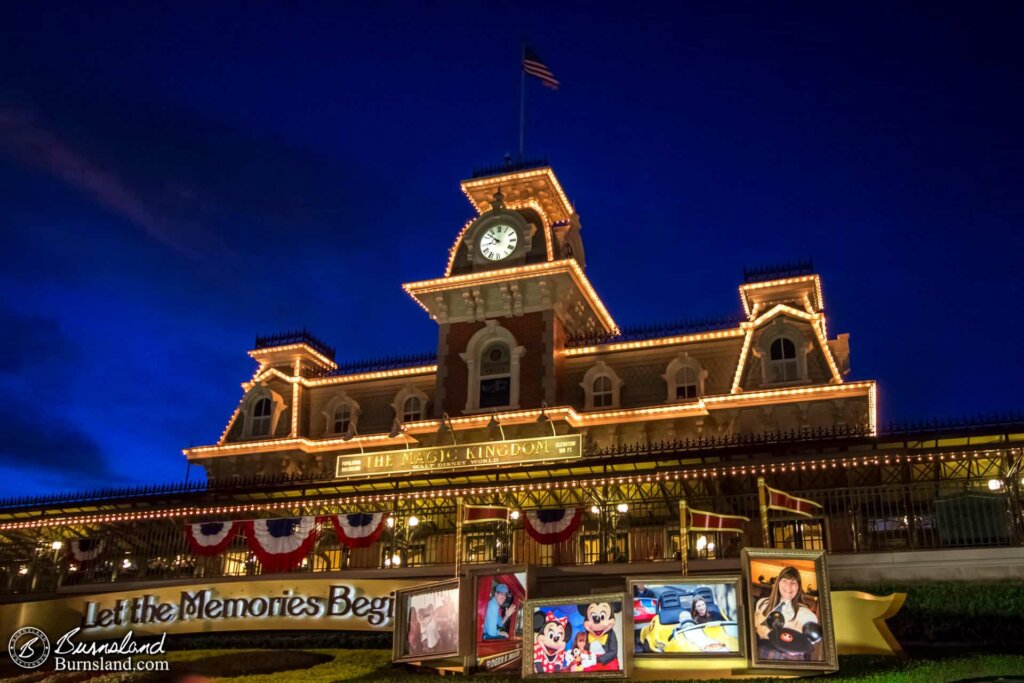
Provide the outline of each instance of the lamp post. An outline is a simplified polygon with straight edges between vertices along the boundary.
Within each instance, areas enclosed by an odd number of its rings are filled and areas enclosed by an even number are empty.
[[[628,517],[629,505],[625,502],[614,503],[608,502],[593,504],[590,509],[591,513],[598,517],[599,525],[599,563],[605,563],[609,561],[608,556],[614,552],[614,556],[610,561],[619,561],[620,558],[625,558],[628,562],[628,533],[626,541],[627,547],[625,553],[618,548],[618,536],[617,531],[621,522]],[[612,543],[611,547],[607,544],[610,538]]]
[[[385,521],[389,531],[390,541],[387,547],[387,554],[383,562],[385,568],[397,568],[408,564],[408,547],[415,530],[420,524],[420,520],[414,513],[403,521],[396,519],[395,515],[389,515]]]

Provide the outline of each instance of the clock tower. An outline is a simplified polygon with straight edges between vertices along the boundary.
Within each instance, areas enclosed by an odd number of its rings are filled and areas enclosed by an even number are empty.
[[[479,174],[460,185],[477,213],[455,237],[443,278],[404,284],[405,289],[439,325],[437,378],[434,405],[435,417],[534,409],[557,403],[560,354],[567,336],[615,333],[616,325],[584,274],[585,259],[579,219],[550,166],[502,168],[498,172]]]

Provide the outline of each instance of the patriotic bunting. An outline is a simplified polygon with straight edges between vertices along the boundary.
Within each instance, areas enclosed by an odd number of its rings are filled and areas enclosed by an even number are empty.
[[[69,553],[74,560],[81,563],[93,561],[102,553],[104,546],[104,540],[90,539],[84,538],[82,539],[74,539],[69,542]]]
[[[744,523],[751,521],[747,517],[732,515],[726,515],[692,509],[688,509],[690,519],[686,529],[691,531],[724,532],[744,533],[745,529]]]
[[[504,506],[463,505],[463,524],[471,524],[491,522],[507,522],[509,517],[510,509]]]
[[[264,570],[269,573],[286,571],[298,565],[308,554],[316,539],[316,518],[312,516],[307,517],[251,520],[244,522],[249,545],[263,566]]]
[[[812,517],[823,509],[822,505],[811,500],[797,497],[780,490],[765,486],[767,494],[767,503],[768,509],[778,510],[790,512],[807,517]]]
[[[340,543],[350,548],[361,548],[370,546],[380,537],[386,525],[385,512],[340,514],[328,516]]]
[[[524,515],[524,527],[531,538],[540,544],[549,545],[562,542],[573,536],[579,528],[583,518],[582,508],[561,508],[559,509],[545,509],[526,511]]]
[[[210,522],[186,524],[186,537],[190,548],[196,556],[215,556],[223,552],[234,538],[237,531],[237,524],[231,521],[226,522]]]

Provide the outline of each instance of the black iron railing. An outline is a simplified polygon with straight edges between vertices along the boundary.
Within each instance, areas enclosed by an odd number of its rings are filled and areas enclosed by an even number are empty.
[[[682,320],[653,324],[622,327],[620,332],[613,334],[581,335],[569,337],[565,344],[566,348],[573,348],[622,342],[646,340],[688,334],[693,334],[735,328],[745,319],[738,316],[723,316],[686,320]]]
[[[319,372],[316,376],[336,376],[370,372],[386,371],[434,364],[437,360],[436,353],[432,352],[423,352],[425,353],[384,357],[376,359],[362,360],[339,364],[335,369]]]
[[[260,335],[255,338],[254,349],[260,349],[301,343],[309,346],[334,361],[335,349],[308,331],[304,328],[300,330],[295,330],[269,335]]]
[[[814,268],[812,260],[808,259],[790,263],[751,268],[744,268],[744,284],[814,274]]]
[[[503,163],[474,168],[472,174],[473,179],[479,178],[544,167],[549,166],[547,158],[539,158],[515,160],[510,157],[506,157]]]

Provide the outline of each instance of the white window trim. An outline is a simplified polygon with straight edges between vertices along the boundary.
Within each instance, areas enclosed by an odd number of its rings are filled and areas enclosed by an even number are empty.
[[[616,409],[620,407],[621,386],[623,382],[613,368],[609,366],[603,361],[597,361],[585,374],[580,384],[585,393],[585,410],[594,410],[594,383],[600,377],[607,377],[611,380],[612,396],[612,405],[606,407],[602,406],[601,409]]]
[[[814,347],[814,342],[806,332],[778,317],[773,322],[768,329],[763,332],[751,349],[754,355],[761,361],[762,379],[762,385],[775,387],[806,384],[810,382],[807,364],[807,355]],[[797,376],[795,380],[782,381],[778,382],[772,381],[772,363],[770,355],[771,345],[780,338],[787,338],[792,341],[796,350]]]
[[[517,341],[510,331],[498,324],[496,320],[487,320],[483,328],[479,330],[470,338],[465,351],[459,354],[463,361],[467,364],[468,372],[467,399],[464,413],[468,413],[519,408],[520,376],[520,361],[525,352],[525,347],[518,345]],[[496,341],[501,341],[509,346],[510,354],[510,403],[506,406],[498,406],[481,409],[479,403],[480,366],[479,359],[482,352],[487,346]]]
[[[265,385],[260,385],[251,389],[244,398],[241,413],[244,417],[243,437],[255,439],[275,439],[276,430],[281,416],[287,407],[282,396]],[[253,435],[254,418],[253,413],[258,402],[265,398],[269,398],[272,403],[272,412],[270,418],[270,425],[268,433],[264,435]]]
[[[358,423],[361,410],[359,403],[349,396],[343,391],[339,391],[326,405],[322,413],[325,419],[324,436],[339,436],[345,434],[334,431],[334,419],[337,408],[342,404],[348,404],[351,410],[351,416],[350,420],[354,433],[358,431]]]
[[[425,392],[410,384],[406,384],[396,395],[391,405],[395,414],[395,418],[400,424],[404,423],[404,405],[408,398],[415,397],[419,399],[421,403],[421,419],[427,419],[428,414],[427,410],[429,398]]]
[[[662,376],[667,386],[666,403],[680,403],[698,400],[705,396],[705,383],[708,373],[695,358],[691,357],[687,352],[681,352],[668,365],[665,372]],[[697,396],[693,399],[677,398],[677,386],[678,372],[685,367],[694,370],[697,378]]]

